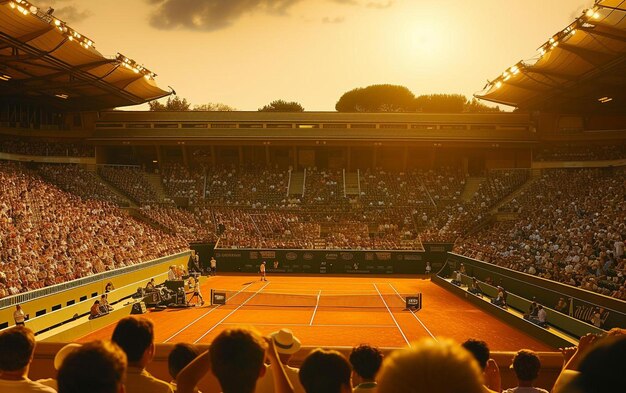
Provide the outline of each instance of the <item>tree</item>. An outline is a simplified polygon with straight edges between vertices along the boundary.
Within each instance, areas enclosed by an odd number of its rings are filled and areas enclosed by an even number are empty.
[[[304,107],[299,103],[294,101],[288,102],[284,100],[281,99],[273,101],[269,104],[262,107],[257,110],[263,112],[304,112]]]
[[[161,102],[155,101],[149,102],[150,111],[190,111],[190,103],[184,98],[181,99],[177,96],[169,96],[165,104],[159,103]]]
[[[415,103],[416,110],[419,112],[432,113],[459,113],[463,112],[468,99],[464,95],[458,94],[433,94],[431,95],[423,95],[416,98]]]
[[[210,103],[199,105],[195,105],[192,110],[195,111],[236,111],[236,108],[230,106],[226,104],[220,103],[216,103],[208,102]]]
[[[491,107],[481,103],[480,101],[475,98],[474,98],[470,101],[469,101],[465,104],[465,108],[464,111],[467,112],[473,113],[488,112],[499,112],[501,111],[499,107],[500,106],[492,107]]]
[[[403,86],[386,84],[380,85],[373,85],[363,88],[357,88],[343,94],[337,102],[335,107],[338,112],[412,112],[415,108],[415,96],[409,89]]]

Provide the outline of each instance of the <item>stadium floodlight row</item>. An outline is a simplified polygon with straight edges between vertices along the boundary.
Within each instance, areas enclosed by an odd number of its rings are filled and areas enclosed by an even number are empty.
[[[506,70],[498,77],[487,83],[483,92],[476,96],[479,98],[528,110],[554,110],[562,112],[599,112],[612,113],[624,111],[626,99],[623,86],[626,81],[626,67],[624,61],[626,54],[626,5],[624,1],[608,0],[596,0],[594,6],[586,10],[573,22],[552,36],[538,48],[538,54],[528,60],[520,61]]]
[[[73,29],[68,24],[54,16],[52,8],[46,11],[25,0],[0,1],[0,70],[0,98],[17,102],[21,100],[34,101],[55,108],[73,111],[92,110],[139,104],[166,96],[171,93],[158,87],[154,79],[156,74],[137,62],[119,53],[113,58],[107,58],[97,51],[93,40]]]

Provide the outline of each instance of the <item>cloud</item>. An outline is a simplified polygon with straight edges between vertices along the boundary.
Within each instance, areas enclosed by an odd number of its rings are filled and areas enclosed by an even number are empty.
[[[369,8],[380,9],[384,9],[389,8],[394,5],[394,1],[388,0],[390,1],[384,2],[370,2],[365,5]]]
[[[322,18],[322,22],[328,24],[335,24],[342,23],[345,21],[345,17],[341,16],[337,16],[339,17],[326,17]]]
[[[54,15],[60,19],[69,23],[80,21],[88,18],[93,14],[88,10],[82,9],[82,10],[73,5],[70,5],[55,9]]]
[[[262,12],[277,15],[286,15],[288,10],[302,0],[145,0],[156,7],[150,17],[150,25],[156,28],[165,30],[178,28],[202,31],[213,31],[229,27],[237,20],[245,15]]]

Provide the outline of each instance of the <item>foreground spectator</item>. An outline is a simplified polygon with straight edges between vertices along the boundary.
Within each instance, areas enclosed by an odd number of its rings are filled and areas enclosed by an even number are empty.
[[[293,335],[292,331],[288,329],[282,329],[271,334],[270,337],[274,342],[278,355],[279,360],[283,366],[288,378],[292,385],[295,393],[304,393],[304,389],[301,384],[299,378],[299,369],[288,366],[289,361],[293,354],[297,353],[301,347],[301,343],[299,339]],[[271,364],[266,367],[265,375],[258,381],[255,393],[270,393],[274,392],[274,382],[272,372],[272,368],[276,366]]]
[[[213,341],[209,350],[205,352],[195,359],[178,374],[177,381],[177,393],[192,393],[196,389],[196,385],[203,376],[210,371],[215,375],[219,382],[223,393],[253,393],[258,379],[264,375],[266,369],[263,362],[266,355],[272,364],[279,366],[272,368],[276,393],[293,393],[293,389],[279,360],[274,340],[268,338],[264,339],[259,333],[250,329],[237,328],[224,330]]]
[[[569,382],[561,385],[559,382],[563,382],[560,375],[553,392],[557,393],[589,393],[620,392],[624,390],[624,374],[626,371],[626,335],[622,335],[610,336],[602,339],[596,344],[580,359],[580,363],[577,367],[578,371],[574,374]]]
[[[141,317],[126,317],[119,321],[112,335],[112,341],[120,347],[126,354],[128,361],[128,367],[126,379],[126,393],[171,393],[174,391],[169,384],[153,377],[145,368],[153,359],[155,350],[154,341],[153,323],[148,319]]]
[[[299,374],[300,380],[306,392],[307,393],[348,393],[352,392],[352,387],[350,378],[351,374],[351,368],[349,363],[341,353],[334,351],[316,349],[308,355],[302,364]]]
[[[198,348],[193,345],[185,343],[177,343],[168,356],[168,370],[172,380],[171,384],[174,390],[176,390],[177,383],[176,382],[177,377],[181,370],[197,357],[201,354]]]
[[[560,348],[564,358],[564,366],[555,383],[552,392],[558,393],[579,392],[573,386],[574,381],[578,378],[581,372],[581,364],[586,355],[591,352],[598,341],[602,342],[596,334],[587,334],[581,337],[577,346],[566,348]],[[614,328],[608,332],[606,340],[613,340],[616,338],[621,338],[626,337],[626,329]],[[617,374],[618,378],[622,378],[626,370],[622,370]],[[622,366],[626,363],[622,361]]]
[[[127,368],[127,358],[123,351],[116,345],[107,341],[94,341],[86,344],[68,354],[59,371],[58,379],[59,393],[124,393],[124,379]],[[146,389],[146,393],[151,391]]]
[[[501,388],[501,379],[498,366],[494,360],[490,358],[490,350],[486,342],[474,339],[467,339],[461,346],[470,353],[478,363],[483,375],[485,382],[484,392],[500,392]]]
[[[385,358],[379,377],[378,393],[385,393],[472,393],[483,393],[481,373],[477,363],[468,352],[454,342],[446,340],[438,341],[431,339],[425,339],[414,344],[409,348],[395,351],[389,356]]]
[[[35,338],[33,332],[29,329],[22,326],[17,326],[0,332],[0,392],[5,393],[55,393],[56,390],[37,382],[31,381],[28,377],[29,368],[32,360],[35,346]]]
[[[504,390],[503,393],[548,393],[546,390],[532,386],[534,382],[538,377],[541,367],[541,363],[539,358],[535,352],[523,349],[517,352],[513,359],[512,365],[518,381],[518,385],[517,387]]]
[[[354,388],[353,393],[375,393],[377,390],[376,376],[382,363],[383,357],[382,353],[378,348],[367,345],[361,345],[352,349],[349,359],[350,363],[352,366],[352,381]]]

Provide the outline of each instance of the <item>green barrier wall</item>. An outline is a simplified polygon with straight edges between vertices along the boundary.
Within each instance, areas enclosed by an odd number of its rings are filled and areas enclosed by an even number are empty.
[[[626,327],[626,302],[592,292],[527,274],[469,258],[449,252],[448,262],[442,270],[441,275],[447,277],[464,263],[467,276],[474,277],[483,282],[489,278],[495,286],[502,285],[509,294],[513,294],[525,299],[527,303],[519,304],[523,311],[528,311],[529,300],[535,297],[537,302],[541,304],[546,308],[550,322],[558,323],[560,328],[569,333],[578,337],[587,332],[601,331],[583,321],[588,321],[594,309],[600,307],[604,310],[602,314],[603,322],[602,329],[607,330],[613,327]],[[568,302],[569,310],[565,315],[552,310],[562,296]]]

